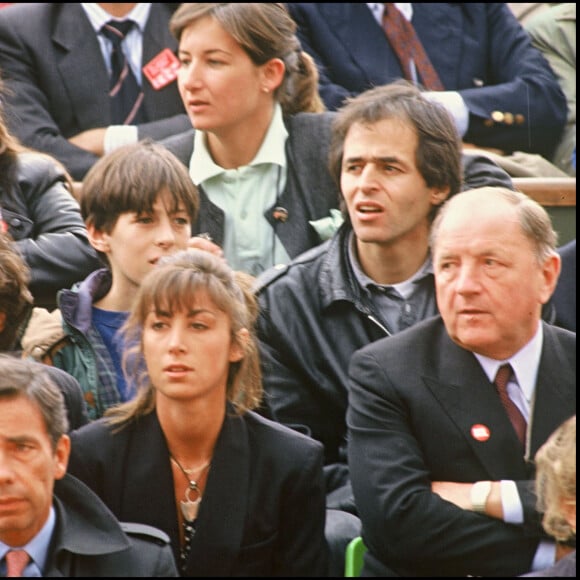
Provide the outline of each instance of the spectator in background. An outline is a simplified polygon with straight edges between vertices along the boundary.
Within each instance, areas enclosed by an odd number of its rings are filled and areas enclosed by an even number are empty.
[[[185,107],[196,130],[163,142],[189,167],[191,177],[200,190],[201,204],[199,218],[194,226],[194,233],[207,232],[222,249],[232,268],[256,275],[272,265],[283,263],[321,242],[320,234],[312,222],[330,216],[330,211],[338,207],[338,191],[326,169],[331,115],[320,113],[322,106],[318,93],[316,68],[309,56],[302,52],[295,34],[295,24],[281,3],[183,3],[174,15],[169,26],[179,42],[178,56],[181,62],[178,83]]]
[[[576,144],[576,3],[561,3],[541,11],[525,23],[525,29],[530,36],[533,44],[546,58],[553,70],[559,82],[567,102],[567,120],[566,127],[551,160],[554,164],[571,176],[576,176],[576,169],[572,154]]]
[[[393,334],[437,312],[428,237],[431,220],[441,202],[464,187],[511,184],[508,176],[484,157],[461,156],[460,143],[452,122],[444,108],[421,97],[419,89],[403,81],[371,89],[355,97],[336,114],[330,148],[330,171],[342,190],[345,223],[329,241],[297,257],[288,266],[272,268],[258,279],[256,286],[259,303],[258,334],[267,404],[278,421],[307,433],[324,444],[327,499],[327,537],[332,548],[330,576],[342,575],[346,543],[361,532],[347,466],[346,414],[348,393],[348,362],[353,352],[368,343]]]
[[[99,260],[89,241],[78,203],[71,193],[72,184],[68,174],[57,160],[45,154],[23,147],[10,132],[4,121],[5,108],[0,105],[0,231],[7,232],[15,242],[17,248],[30,270],[29,288],[37,306],[51,309],[56,306],[56,295],[59,290],[72,285],[99,267]]]
[[[0,575],[15,577],[126,577],[178,577],[166,535],[151,527],[119,523],[98,497],[79,481],[66,474],[70,448],[67,421],[62,396],[47,373],[48,366],[0,354]],[[21,571],[10,570],[9,560],[12,550],[24,550],[26,558]]]
[[[349,365],[348,458],[354,495],[363,525],[362,535],[368,548],[362,574],[384,575],[387,571],[406,576],[512,576],[549,567],[557,556],[555,543],[543,532],[532,489],[535,453],[562,422],[576,413],[576,334],[541,321],[541,311],[556,286],[561,261],[555,249],[556,236],[546,209],[520,192],[488,187],[464,192],[451,198],[438,213],[431,228],[431,245],[439,316],[428,319],[392,337],[377,341],[355,352]]]
[[[33,299],[28,287],[30,276],[29,270],[16,248],[14,243],[4,234],[0,234],[0,353],[11,353],[17,356],[21,355],[20,339],[28,321],[33,307]],[[67,373],[49,365],[47,372],[63,393],[67,410],[69,428],[73,430],[87,423],[88,417],[82,391],[77,381]]]
[[[401,65],[382,27],[385,5],[391,10],[402,8],[404,17],[411,22],[439,78],[442,89],[430,89],[430,97],[444,103],[453,115],[464,143],[507,153],[518,151],[538,154],[551,160],[566,122],[566,102],[555,75],[541,53],[532,46],[529,37],[505,3],[400,3],[396,4],[370,3],[287,3],[288,8],[297,25],[302,48],[316,60],[320,76],[320,93],[328,109],[332,110],[342,105],[346,97],[355,95],[372,86],[385,84],[403,76]],[[418,78],[421,84],[430,88],[423,78]]]
[[[176,44],[168,29],[168,22],[177,4],[145,3],[47,3],[29,4],[17,3],[0,10],[0,71],[10,92],[4,96],[9,114],[7,121],[14,134],[26,145],[51,154],[61,161],[76,181],[81,181],[98,158],[117,147],[147,137],[161,139],[190,127],[175,82],[177,63],[174,53]],[[100,29],[107,21],[130,19],[137,23],[127,34],[122,46],[133,74],[142,91],[142,99],[137,118],[126,123],[112,117],[109,94],[111,42]]]
[[[26,354],[67,371],[77,379],[84,391],[90,420],[100,417],[108,407],[131,398],[135,393],[125,379],[121,366],[121,356],[124,348],[116,333],[126,319],[136,292],[145,274],[155,267],[160,258],[202,240],[191,241],[191,226],[197,215],[199,199],[196,189],[183,165],[161,145],[149,139],[117,149],[99,160],[91,169],[83,181],[81,208],[91,243],[106,264],[70,289],[63,289],[58,296],[59,309],[50,314],[36,311],[28,326],[22,342]]]
[[[189,250],[164,259],[141,283],[125,328],[128,348],[125,359],[127,375],[139,377],[139,392],[134,400],[109,410],[104,418],[73,433],[70,472],[78,476],[102,498],[117,517],[160,527],[170,535],[174,554],[183,576],[316,577],[325,575],[327,554],[324,536],[324,487],[322,469],[323,447],[317,442],[252,412],[261,402],[262,389],[257,348],[253,334],[255,307],[247,302],[254,297],[238,284],[234,272],[221,260],[207,252]]]
[[[554,566],[537,572],[522,575],[529,577],[576,577],[576,497],[577,493],[576,482],[576,416],[574,415],[557,428],[535,455],[536,472],[536,493],[538,500],[538,509],[543,512],[542,523],[545,530],[549,535],[555,538],[562,550],[563,555]]]

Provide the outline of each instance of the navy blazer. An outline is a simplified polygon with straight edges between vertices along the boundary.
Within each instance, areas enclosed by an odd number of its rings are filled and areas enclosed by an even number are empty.
[[[109,78],[96,35],[80,3],[41,3],[37,4],[16,4],[0,10],[0,68],[8,93],[1,95],[6,102],[6,119],[10,129],[25,145],[52,154],[62,162],[76,180],[81,180],[98,157],[68,142],[68,138],[88,129],[107,127],[111,124],[108,92]],[[175,81],[156,91],[144,75],[142,82],[144,93],[143,106],[148,122],[138,126],[138,138],[150,137],[157,140],[185,130],[191,125],[180,97]],[[146,64],[164,49],[176,50],[178,41],[169,33],[169,21],[176,4],[153,3],[144,33],[142,63]]]
[[[324,576],[327,568],[327,551],[324,534],[325,512],[325,494],[322,467],[323,455],[322,444],[249,411],[242,417],[227,415],[216,445],[187,564],[186,576]],[[72,450],[68,470],[94,490],[120,520],[147,524],[163,530],[170,536],[175,558],[179,562],[179,533],[172,472],[167,445],[155,412],[153,412],[116,433],[100,419],[72,433]]]
[[[533,406],[528,427],[527,461],[522,455],[516,435],[498,396],[474,355],[451,341],[439,315],[391,337],[370,344],[353,355],[349,369],[351,384],[347,422],[349,438],[348,456],[352,485],[363,526],[363,538],[370,551],[364,563],[368,570],[379,574],[387,568],[407,576],[515,576],[529,571],[539,540],[545,537],[536,509],[533,491],[534,468],[531,461],[538,449],[561,423],[576,412],[576,334],[542,322],[544,337]],[[431,481],[470,482],[501,479],[515,480],[524,508],[524,525],[514,525],[458,507],[431,492]],[[489,428],[490,438],[480,438],[473,430],[478,424]]]
[[[518,150],[541,154],[550,159],[565,126],[567,115],[566,99],[546,59],[531,43],[529,37],[505,3],[414,3],[412,23],[446,90],[459,91],[470,112],[470,125],[463,141],[483,147],[498,148],[507,152]],[[339,107],[347,96],[353,96],[373,86],[385,84],[402,77],[401,67],[382,29],[365,3],[286,3],[298,27],[298,33],[303,49],[314,57],[319,68],[321,96],[330,110]],[[524,124],[485,124],[493,111],[524,115]]]

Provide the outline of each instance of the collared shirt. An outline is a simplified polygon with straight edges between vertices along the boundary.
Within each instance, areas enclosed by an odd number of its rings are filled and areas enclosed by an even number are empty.
[[[499,361],[474,353],[492,384],[499,368],[502,364],[510,363],[514,373],[507,386],[507,391],[510,398],[519,408],[527,422],[529,422],[532,402],[535,392],[535,388],[540,361],[543,339],[543,329],[540,321],[537,331],[532,339],[519,351],[509,359],[504,361]]]
[[[469,126],[469,111],[462,96],[456,91],[424,91],[423,93],[427,98],[444,106],[449,112],[453,116],[458,133],[462,138],[466,133]],[[378,23],[381,27],[385,8],[383,3],[366,3]],[[413,16],[413,7],[412,3],[394,3],[397,8],[410,23]]]
[[[541,321],[533,338],[519,351],[509,359],[500,361],[475,353],[474,354],[491,383],[493,383],[499,367],[503,364],[510,363],[514,372],[507,386],[507,391],[510,398],[518,407],[529,424],[530,417],[534,398],[543,342],[543,329]],[[524,520],[523,507],[514,481],[508,480],[501,480],[500,485],[502,506],[505,523],[522,524]],[[543,569],[553,564],[555,559],[555,542],[544,540],[539,543],[531,568],[532,571]],[[526,444],[526,454],[528,453],[529,445],[529,440]],[[528,440],[530,433],[530,428],[528,428]]]
[[[48,551],[56,523],[56,517],[54,508],[52,505],[46,522],[39,532],[30,542],[23,546],[18,546],[17,549],[23,549],[28,553],[30,560],[25,569],[23,575],[25,577],[42,577],[48,557]],[[7,551],[16,547],[9,546],[0,541],[0,562],[3,561]],[[7,570],[3,569],[0,572],[0,576],[5,576]]]
[[[100,32],[103,25],[111,20],[120,20],[131,19],[137,24],[127,34],[123,42],[123,48],[138,84],[142,85],[142,71],[141,67],[143,47],[143,33],[148,20],[151,7],[151,3],[139,3],[122,19],[115,18],[96,3],[80,3],[84,10],[97,36],[107,71],[111,75],[111,69],[110,59],[112,48],[111,42]],[[111,125],[105,130],[104,151],[108,153],[124,145],[138,142],[138,131],[135,125]]]
[[[113,16],[100,7],[98,3],[81,3],[93,28],[97,36],[103,57],[108,73],[111,74],[110,61],[112,47],[111,43],[100,31],[103,25],[111,20],[116,20],[121,21],[129,19],[133,20],[137,24],[127,34],[122,44],[123,48],[136,79],[141,85],[142,77],[141,65],[142,59],[142,42],[143,34],[149,15],[151,3],[138,3],[124,18],[117,18]]]
[[[382,23],[384,11],[384,3],[367,3],[367,5],[371,11],[378,23],[382,26]],[[394,3],[398,9],[405,17],[409,22],[412,19],[413,11],[412,3]]]
[[[394,334],[438,312],[432,279],[434,274],[430,254],[423,264],[409,279],[397,284],[389,285],[378,284],[364,273],[357,256],[354,232],[351,232],[348,245],[349,251],[348,255],[356,280],[365,291],[368,298],[372,302],[386,324],[390,334]]]
[[[265,211],[275,205],[276,200],[283,191],[286,183],[287,165],[285,146],[288,135],[283,119],[281,106],[276,104],[271,122],[262,144],[254,159],[247,165],[232,169],[224,169],[214,162],[207,147],[205,132],[195,131],[194,151],[190,161],[190,174],[194,183],[202,186],[209,199],[225,213],[224,255],[231,267],[255,275],[276,264],[287,263],[290,259],[283,245],[264,216]]]

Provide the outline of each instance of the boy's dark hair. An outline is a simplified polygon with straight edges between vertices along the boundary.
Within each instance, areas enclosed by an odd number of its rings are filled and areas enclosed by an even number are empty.
[[[124,146],[104,156],[95,163],[84,178],[80,198],[81,213],[86,224],[91,225],[100,232],[111,233],[120,215],[126,213],[150,213],[160,193],[165,192],[170,196],[172,205],[169,209],[175,212],[181,204],[190,217],[192,224],[197,218],[199,207],[199,193],[186,168],[177,157],[163,146],[148,138],[133,144]]]

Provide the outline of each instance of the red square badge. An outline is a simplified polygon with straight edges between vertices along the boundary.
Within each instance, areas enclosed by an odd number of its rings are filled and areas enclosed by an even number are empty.
[[[157,55],[142,68],[143,72],[155,90],[158,90],[166,86],[175,80],[180,66],[180,62],[173,52],[168,47]]]

